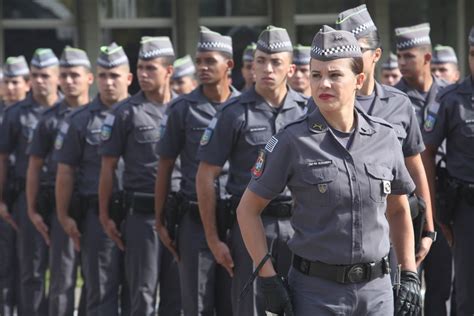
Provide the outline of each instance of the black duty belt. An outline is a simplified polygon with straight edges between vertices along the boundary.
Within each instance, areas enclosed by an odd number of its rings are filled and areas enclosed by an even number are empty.
[[[124,196],[125,200],[125,207],[126,211],[130,214],[136,213],[147,214],[154,214],[154,194],[150,193],[134,192],[126,191]]]
[[[261,216],[264,216],[280,218],[287,218],[292,216],[292,212],[293,206],[292,200],[283,201],[272,201],[262,210]],[[240,197],[232,196],[230,199],[233,210],[232,209],[231,213],[235,214],[237,207],[240,202]]]
[[[461,180],[454,178],[448,178],[448,183],[451,187],[455,188],[458,193],[469,205],[474,206],[474,183],[472,183]]]
[[[388,258],[387,256],[376,262],[368,263],[361,263],[349,265],[332,265],[317,261],[310,261],[294,254],[292,264],[294,268],[305,275],[319,277],[328,280],[343,284],[349,284],[367,282],[383,276],[390,273]]]

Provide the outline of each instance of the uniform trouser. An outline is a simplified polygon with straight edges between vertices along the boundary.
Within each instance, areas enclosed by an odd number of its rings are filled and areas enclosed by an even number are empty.
[[[454,215],[453,229],[454,235],[454,244],[453,248],[455,272],[455,286],[456,294],[457,316],[472,316],[474,313],[474,251],[474,232],[473,228],[474,218],[474,205],[470,205],[463,199],[461,199]]]
[[[50,232],[51,244],[49,256],[50,272],[49,305],[48,311],[50,316],[66,316],[73,315],[74,311],[75,291],[79,254],[75,252],[73,243],[60,224],[57,218],[56,214],[51,216],[51,227]]]
[[[160,275],[165,275],[160,285],[160,306],[158,312],[159,316],[179,315],[181,308],[179,305],[179,299],[175,298],[180,294],[176,290],[179,279],[176,267],[169,263],[164,265],[161,264],[161,256],[164,251],[163,247],[155,230],[155,217],[153,213],[147,214],[134,213],[127,215],[124,225],[125,257],[125,273],[130,295],[130,315],[135,316],[155,315],[155,307],[157,291],[157,287]]]
[[[0,220],[0,316],[13,316],[16,306],[18,309],[18,299],[19,301],[18,292],[19,291],[18,284],[19,274],[18,267],[18,261],[16,243],[17,236],[15,231],[8,223],[1,219]],[[17,221],[15,210],[11,210],[13,216]]]
[[[424,314],[429,316],[434,315],[445,316],[447,313],[446,302],[449,300],[451,292],[452,276],[452,259],[451,250],[446,240],[439,227],[435,227],[438,232],[437,241],[433,243],[427,256],[423,262],[422,267],[424,271],[424,276],[426,288],[424,303]]]
[[[203,226],[194,217],[190,211],[183,216],[179,233],[179,253],[180,257],[179,268],[179,272],[181,284],[181,294],[183,310],[185,316],[195,316],[232,315],[230,296],[230,289],[231,285],[230,277],[225,269],[216,262],[206,242]]]
[[[103,315],[112,316],[119,314],[119,294],[120,290],[123,262],[122,253],[116,245],[115,242],[108,237],[103,230],[98,217],[96,207],[93,207],[88,210],[84,210],[84,217],[81,226],[81,260],[84,277],[87,281],[85,285],[86,289],[86,314],[89,316],[99,316]]]
[[[234,272],[234,276],[232,280],[232,307],[234,315],[244,315],[253,316],[251,315],[266,316],[265,311],[264,298],[259,288],[258,281],[253,284],[252,288],[244,297],[240,298],[240,294],[245,285],[253,272],[254,268],[252,260],[244,244],[238,224],[236,223],[232,231],[232,240],[231,244],[232,250],[232,255],[235,265]],[[287,245],[287,241],[293,236],[293,231],[289,219],[280,219],[273,217],[262,216],[268,246],[275,260],[278,273],[286,277],[291,264],[291,252]]]
[[[293,308],[295,316],[311,316],[315,315],[322,316],[345,315],[345,316],[352,315],[356,316],[361,315],[393,315],[394,311],[393,293],[389,274],[371,281],[357,284],[340,284],[336,282],[322,279],[322,278],[304,275],[291,267],[289,274],[289,284],[292,297]]]

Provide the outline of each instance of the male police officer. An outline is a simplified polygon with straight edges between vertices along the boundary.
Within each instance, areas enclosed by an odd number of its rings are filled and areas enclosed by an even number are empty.
[[[201,140],[198,157],[201,161],[196,180],[198,191],[199,206],[206,234],[207,243],[217,261],[234,275],[232,282],[232,306],[234,315],[265,315],[263,298],[259,290],[255,294],[254,290],[239,298],[241,292],[252,273],[252,261],[244,246],[238,225],[233,223],[231,244],[232,254],[222,237],[218,235],[216,227],[216,215],[220,216],[220,210],[216,210],[213,183],[225,162],[229,160],[229,180],[226,186],[228,193],[232,195],[234,216],[236,207],[251,177],[251,169],[270,137],[286,125],[302,116],[305,112],[306,98],[287,87],[287,80],[295,71],[292,61],[293,46],[286,30],[282,28],[268,26],[259,36],[254,57],[256,81],[255,86],[234,100],[229,101],[209,125]],[[280,273],[287,274],[292,257],[285,243],[292,236],[293,232],[288,219],[291,214],[291,198],[285,193],[274,200],[263,214],[263,220],[269,244],[273,244],[273,254],[277,260],[277,265]]]
[[[291,88],[300,93],[308,97],[311,95],[310,80],[309,78],[310,74],[310,68],[309,64],[310,60],[310,53],[311,47],[307,46],[299,45],[295,45],[293,53],[293,62],[296,66],[294,75],[289,78],[289,84]]]
[[[390,53],[390,54],[386,60],[382,63],[381,72],[381,83],[390,86],[395,86],[399,81],[401,77],[401,75],[400,71],[398,67],[398,63],[397,56],[391,52]]]
[[[59,62],[59,83],[65,98],[42,113],[30,145],[27,151],[29,159],[26,182],[26,188],[28,215],[33,224],[51,250],[49,267],[51,271],[49,297],[49,315],[73,315],[78,257],[74,251],[73,244],[60,225],[55,214],[55,207],[54,188],[57,163],[53,158],[54,144],[59,127],[67,114],[74,108],[89,103],[89,88],[93,81],[93,77],[90,71],[90,62],[85,52],[76,48],[66,47],[63,52]]]
[[[436,117],[440,102],[435,98],[439,91],[446,86],[446,82],[431,75],[430,63],[432,55],[431,41],[429,36],[430,28],[428,22],[414,26],[404,27],[395,29],[397,45],[397,53],[399,65],[402,75],[402,79],[395,87],[406,93],[414,106],[418,121],[422,130],[431,130],[436,122]],[[425,305],[424,303],[425,313],[431,314],[446,311],[445,302],[449,299],[451,284],[451,257],[445,254],[450,252],[445,239],[440,233],[440,237],[434,244],[423,264],[424,276],[426,282]],[[434,232],[428,232],[427,238],[435,238]]]
[[[242,59],[242,64],[241,73],[244,80],[244,87],[242,88],[242,92],[243,92],[249,89],[254,85],[255,81],[255,75],[253,67],[255,48],[256,50],[256,43],[252,43],[246,47],[243,52]]]
[[[433,49],[433,54],[431,64],[431,71],[434,76],[438,78],[443,79],[449,83],[455,83],[459,80],[460,76],[457,57],[455,52],[453,48],[449,46],[436,45]]]
[[[58,166],[56,182],[56,204],[59,222],[81,252],[82,271],[86,280],[87,314],[92,316],[107,315],[113,316],[119,314],[119,295],[121,280],[122,255],[113,241],[106,235],[101,226],[98,215],[98,190],[100,167],[100,158],[98,154],[101,127],[109,110],[114,104],[128,98],[128,88],[132,80],[128,60],[122,48],[113,43],[109,46],[101,47],[97,64],[97,85],[99,93],[92,102],[72,113],[62,125],[55,142],[56,151],[55,156],[58,162]],[[70,209],[73,204],[79,202],[79,214],[71,214]],[[117,193],[117,179],[114,179],[114,193]],[[77,179],[77,193],[72,193]],[[122,303],[122,313],[125,313],[125,307]],[[73,198],[72,194],[78,194],[77,198]],[[122,211],[117,208],[116,212]]]
[[[3,96],[2,103],[7,107],[11,105],[24,99],[27,93],[30,89],[29,80],[29,69],[26,61],[24,56],[12,57],[7,58],[3,67]],[[2,115],[4,108],[0,107],[0,117]],[[1,124],[1,118],[0,121]]]
[[[2,258],[0,266],[0,315],[10,316],[13,315],[15,306],[17,306],[19,298],[18,287],[18,262],[16,244],[16,234],[14,228],[0,217],[0,257]],[[3,96],[3,100],[0,104],[0,125],[2,124],[4,111],[10,106],[24,99],[29,90],[29,70],[27,62],[22,55],[17,57],[9,57],[5,62],[3,69],[3,82],[2,87],[4,91]],[[10,177],[10,183],[7,183],[4,189],[3,196],[8,199],[7,206],[11,210],[16,194],[13,181]],[[8,171],[13,177],[14,165],[14,159],[10,159]]]
[[[433,125],[427,126],[422,130],[427,149],[423,155],[427,172],[429,179],[433,202],[437,195],[443,195],[448,203],[438,207],[438,218],[443,231],[448,241],[453,248],[454,261],[457,315],[474,315],[474,275],[472,267],[474,266],[474,256],[472,252],[474,237],[472,226],[474,219],[474,171],[472,162],[474,142],[474,26],[469,34],[469,59],[470,75],[461,82],[450,86],[439,94],[440,106],[434,115]],[[446,162],[448,177],[445,182],[435,186],[435,177],[440,175],[435,172],[437,150],[445,138],[447,143]]]
[[[198,209],[195,179],[198,163],[196,156],[201,136],[212,118],[220,108],[221,103],[239,94],[230,85],[228,74],[233,66],[233,54],[231,38],[212,31],[201,26],[195,61],[200,85],[192,92],[179,98],[171,104],[158,149],[160,157],[156,187],[155,191],[156,227],[164,244],[180,259],[179,266],[184,315],[230,315],[230,281],[224,270],[216,264],[206,244]],[[176,237],[179,241],[178,245],[171,241],[163,219],[163,205],[169,190],[169,181],[172,169],[178,156],[180,156],[182,176],[180,193],[183,197],[181,211],[185,213],[181,221],[181,226]]]
[[[27,215],[25,188],[26,169],[28,164],[26,150],[32,140],[34,131],[42,111],[54,105],[58,99],[57,88],[58,84],[59,62],[51,49],[36,49],[31,62],[31,77],[32,94],[25,99],[7,110],[2,127],[2,137],[0,141],[0,174],[5,173],[8,154],[15,153],[15,177],[18,186],[19,196],[13,211],[17,213],[20,231],[18,238],[18,245],[20,268],[21,311],[27,315],[45,315],[47,307],[44,288],[44,273],[47,263],[47,249],[44,240],[29,219]],[[3,199],[0,199],[0,211],[3,218],[16,228],[17,226],[3,204]],[[5,177],[0,177],[0,192],[5,182]]]
[[[196,88],[197,84],[195,76],[196,69],[192,60],[190,56],[187,55],[177,60],[176,59],[173,65],[174,71],[172,77],[172,85],[173,91],[179,95],[189,93]]]
[[[99,185],[99,197],[100,221],[107,235],[116,242],[120,249],[125,250],[125,273],[130,292],[131,315],[153,315],[155,311],[155,303],[160,270],[161,249],[158,236],[154,229],[154,200],[153,191],[156,174],[156,167],[159,159],[156,148],[159,137],[159,128],[166,109],[166,105],[173,97],[170,85],[170,79],[173,71],[174,51],[169,37],[142,37],[137,68],[137,74],[141,91],[129,99],[116,105],[111,113],[105,118],[101,134],[102,143],[99,147],[99,153],[102,157],[102,161]],[[125,165],[123,182],[126,213],[123,231],[123,239],[109,213],[115,170],[120,157],[123,157]],[[178,294],[165,289],[179,283],[177,274],[167,273],[166,277],[175,277],[168,281],[161,281],[160,315],[176,315],[180,310]]]

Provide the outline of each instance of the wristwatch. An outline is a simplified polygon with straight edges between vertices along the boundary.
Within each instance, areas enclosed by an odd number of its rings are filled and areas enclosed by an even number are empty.
[[[423,231],[422,234],[422,238],[426,237],[431,238],[433,242],[435,242],[437,238],[437,232],[435,231]]]

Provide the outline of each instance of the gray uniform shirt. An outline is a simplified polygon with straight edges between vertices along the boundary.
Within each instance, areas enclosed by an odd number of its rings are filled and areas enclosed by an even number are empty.
[[[144,93],[140,91],[129,99],[121,102],[114,106],[110,113],[109,112],[104,120],[101,132],[101,142],[99,146],[99,155],[104,156],[123,157],[124,163],[123,185],[124,190],[137,192],[154,193],[154,188],[159,157],[157,150],[157,146],[160,135],[159,128],[164,117],[167,106],[153,104],[146,99]]]
[[[57,162],[53,159],[54,143],[61,124],[65,117],[72,110],[64,100],[57,103],[52,107],[44,111],[41,116],[35,129],[31,143],[27,150],[27,155],[31,155],[42,158],[44,161],[44,165],[40,177],[40,182],[42,185],[53,186],[55,185],[56,172],[57,168]]]
[[[102,103],[98,95],[91,103],[72,112],[65,120],[62,124],[55,142],[55,151],[54,158],[60,163],[64,163],[77,169],[77,186],[79,194],[89,196],[98,194],[98,186],[101,163],[101,159],[98,152],[100,142],[101,128],[108,112],[109,108]],[[113,182],[117,185],[117,180]]]
[[[414,88],[410,87],[407,83],[403,77],[397,84],[395,87],[396,88],[407,94],[415,110],[416,116],[418,121],[421,129],[426,124],[430,124],[431,119],[429,114],[429,110],[431,106],[436,107],[439,103],[436,98],[439,91],[443,88],[447,86],[447,84],[445,81],[432,76],[433,82],[429,90],[426,95],[424,95]]]
[[[195,179],[199,162],[196,156],[201,137],[213,118],[223,105],[212,105],[202,92],[202,87],[200,86],[188,94],[180,97],[170,104],[165,123],[162,127],[162,136],[159,143],[158,153],[163,157],[174,159],[180,156],[182,177],[181,182],[181,190],[186,197],[191,200],[196,201],[197,197],[195,183]],[[241,93],[233,88],[230,98],[234,98]]]
[[[375,81],[375,98],[371,106],[368,111],[364,107],[363,109],[367,114],[381,118],[390,123],[394,129],[398,138],[401,143],[404,157],[408,157],[423,152],[425,148],[422,136],[415,112],[410,100],[407,95],[399,90],[392,87],[380,84]],[[356,100],[359,101],[359,95]]]
[[[474,101],[473,96],[474,86],[472,77],[470,76],[459,83],[447,87],[439,96],[440,107],[432,130],[422,130],[426,145],[433,145],[439,147],[446,138],[447,149],[446,154],[446,166],[450,175],[456,178],[467,182],[474,183]]]
[[[25,99],[11,106],[6,109],[3,123],[0,128],[0,152],[7,154],[14,154],[15,160],[14,176],[25,181],[28,162],[26,151],[33,138],[34,131],[38,123],[40,115],[45,108],[35,102],[30,92]]]
[[[302,117],[306,112],[307,99],[293,90],[289,89],[283,104],[279,109],[271,107],[253,88],[235,99],[228,102],[219,114],[209,126],[207,132],[208,137],[202,141],[198,154],[198,159],[217,166],[223,166],[225,162],[229,160],[229,176],[226,188],[229,194],[241,197],[251,177],[251,170],[259,154],[269,139],[278,131],[288,124]]]
[[[310,260],[316,260],[331,264],[349,264],[377,261],[389,253],[389,227],[385,216],[387,194],[411,194],[415,186],[405,166],[399,141],[390,125],[381,119],[368,116],[362,112],[357,112],[357,124],[351,147],[347,151],[335,138],[318,108],[306,117],[288,126],[269,141],[262,156],[255,165],[252,179],[248,187],[251,191],[264,198],[270,200],[281,193],[287,185],[291,191],[295,203],[291,222],[296,233],[289,242],[289,247],[295,254]]]

